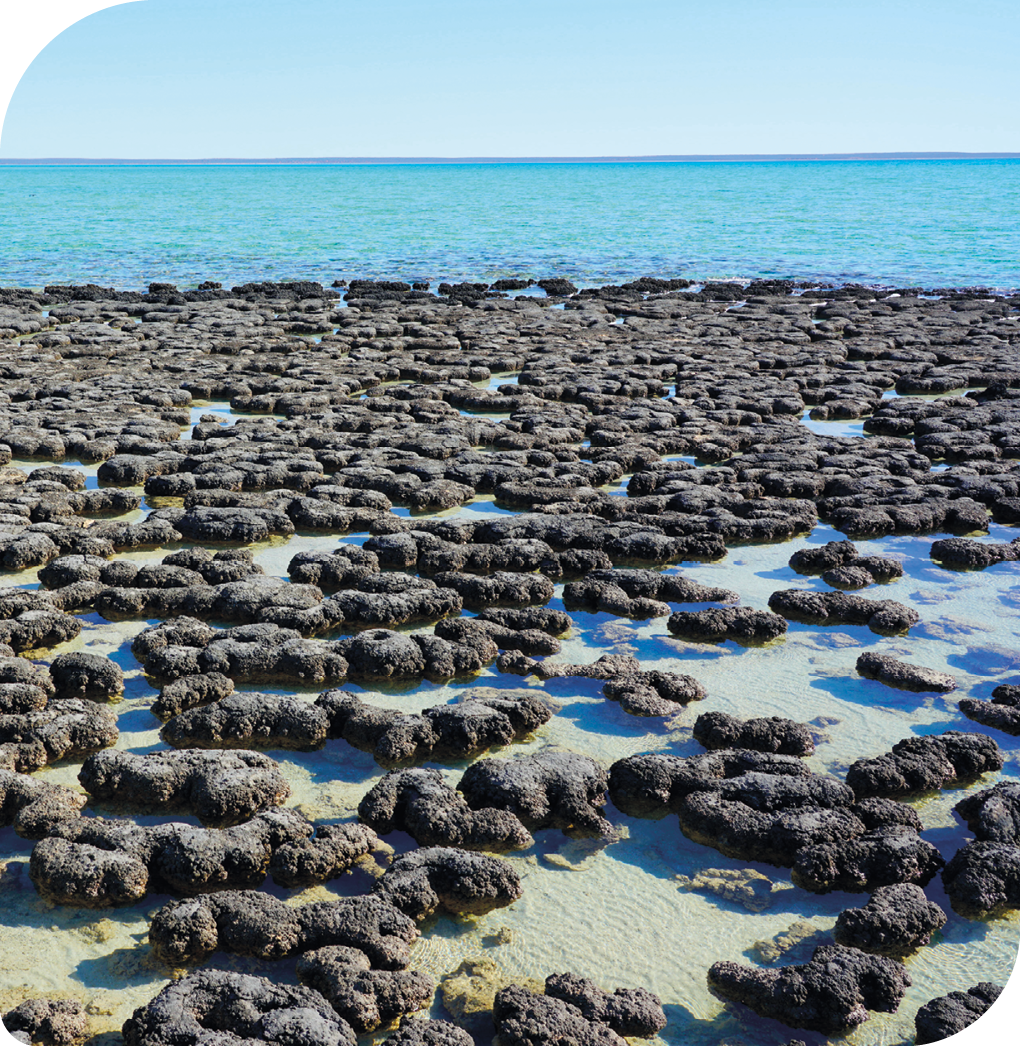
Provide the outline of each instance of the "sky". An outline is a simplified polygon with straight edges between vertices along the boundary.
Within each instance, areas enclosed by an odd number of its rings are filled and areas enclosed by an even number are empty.
[[[63,31],[37,55],[14,90],[0,136],[0,158],[71,157],[158,158],[368,156],[562,156],[935,151],[1020,152],[1020,126],[1015,103],[1020,94],[1020,5],[1014,0],[769,0],[517,0],[512,4],[470,0],[143,0],[99,11]],[[6,19],[23,17],[24,0],[0,0]]]

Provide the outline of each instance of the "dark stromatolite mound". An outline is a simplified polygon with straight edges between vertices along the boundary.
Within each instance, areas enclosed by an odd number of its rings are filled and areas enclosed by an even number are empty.
[[[982,542],[965,538],[940,539],[933,543],[930,550],[930,558],[948,568],[979,570],[999,562],[1014,561],[1020,558],[1020,538],[1008,543]]]
[[[825,582],[835,588],[850,589],[865,587],[876,581],[887,582],[903,575],[902,565],[896,560],[875,556],[861,556],[852,541],[831,541],[820,547],[802,549],[794,553],[789,560],[789,566],[800,574],[820,574]]]
[[[90,908],[102,908],[137,902],[150,890],[193,895],[212,890],[248,888],[259,885],[265,877],[273,849],[285,843],[311,835],[312,825],[294,810],[274,810],[258,814],[248,822],[223,829],[209,829],[173,822],[143,828],[129,821],[81,818],[56,822],[49,835],[37,844],[30,859],[29,874],[41,896],[54,903]]]
[[[831,541],[822,546],[805,548],[793,553],[788,564],[793,570],[803,574],[820,574],[827,570],[847,565],[859,556],[858,548],[852,541],[845,540],[841,541]]]
[[[78,818],[87,800],[85,796],[62,785],[57,785],[8,769],[0,768],[0,825],[13,825],[20,838],[39,839],[47,835],[59,821]]]
[[[299,698],[281,695],[236,692],[211,705],[192,709],[170,719],[161,731],[162,740],[177,748],[278,748],[307,751],[322,747],[326,740],[329,723],[328,717],[318,706]]]
[[[683,705],[695,700],[702,700],[706,695],[704,688],[694,677],[683,674],[653,670],[618,676],[606,682],[603,691],[604,696],[619,703],[622,709],[630,714],[640,716],[662,716],[675,714]]]
[[[388,772],[363,798],[358,809],[359,818],[383,836],[397,829],[406,832],[421,846],[447,846],[498,853],[530,846],[533,842],[529,832],[514,814],[504,809],[490,808],[472,809],[461,794],[445,782],[440,772],[432,769],[406,769]]]
[[[942,881],[954,911],[966,916],[978,918],[1020,907],[1020,847],[1010,843],[995,841],[975,841],[964,846],[951,858],[942,873]]]
[[[386,1040],[388,1046],[473,1046],[474,1040],[467,1032],[448,1021],[415,1019],[407,1021],[403,1021],[398,1031]]]
[[[76,758],[117,744],[119,734],[116,715],[110,710],[88,700],[51,700],[44,709],[17,714],[0,715],[0,766],[27,773],[64,758]]]
[[[914,665],[871,651],[866,651],[859,656],[856,663],[857,672],[866,678],[877,680],[897,689],[915,692],[926,692],[947,693],[957,688],[956,680],[950,675],[922,666]]]
[[[708,972],[708,988],[719,997],[744,1004],[760,1016],[779,1020],[791,1027],[817,1031],[827,1035],[838,1035],[865,1022],[871,1011],[895,1013],[911,980],[904,967],[895,960],[836,945],[817,947],[809,963],[777,969],[755,969],[732,962],[716,962]]]
[[[379,567],[378,557],[368,549],[355,545],[344,545],[331,552],[317,552],[311,551],[299,553],[292,558],[287,569],[289,575],[294,582],[316,585],[325,592],[333,592],[350,587],[363,578],[377,572]]]
[[[560,1000],[578,1009],[586,1020],[609,1027],[618,1034],[625,1037],[650,1038],[666,1026],[667,1020],[659,998],[645,989],[617,989],[611,994],[601,989],[591,980],[569,973],[548,975],[545,982],[545,996]]]
[[[148,627],[139,633],[131,643],[131,652],[143,665],[151,655],[172,646],[180,646],[192,648],[205,648],[217,634],[216,630],[204,621],[189,616],[177,616]]]
[[[839,914],[832,934],[838,944],[877,954],[900,957],[930,942],[932,934],[944,925],[947,918],[945,912],[937,905],[928,901],[922,889],[914,884],[905,883],[878,888],[863,908],[849,908]]]
[[[58,655],[51,663],[50,673],[54,681],[57,698],[76,698],[94,700],[107,700],[122,693],[124,688],[123,673],[119,665],[106,657],[81,652]]]
[[[246,821],[258,812],[283,803],[290,794],[290,789],[275,760],[259,753],[243,751],[170,751],[138,755],[125,751],[102,752],[89,757],[84,763],[78,777],[81,784],[94,799],[180,813],[194,813],[207,827],[226,827]]]
[[[935,1043],[951,1037],[972,1024],[988,1010],[1001,994],[1003,988],[989,982],[982,982],[962,992],[955,991],[931,1000],[920,1007],[915,1016],[916,1046]]]
[[[866,625],[873,631],[882,635],[891,635],[905,631],[919,620],[919,615],[911,608],[892,600],[873,600],[843,592],[817,592],[806,590],[790,589],[773,592],[769,599],[770,609],[786,618],[797,622],[820,625],[832,625],[843,624]]]
[[[298,959],[296,973],[301,983],[321,993],[340,1016],[360,1035],[392,1022],[404,1015],[421,1009],[434,995],[436,984],[429,976],[417,971],[372,970],[368,957],[356,948],[334,945],[303,953]]]
[[[461,596],[464,606],[471,608],[496,607],[523,607],[546,604],[554,595],[554,585],[550,579],[541,574],[519,573],[499,571],[487,576],[482,576],[446,571],[434,575],[433,580],[437,585],[454,590]]]
[[[165,720],[190,709],[214,702],[230,695],[234,690],[234,681],[218,672],[208,672],[179,677],[163,687],[158,698],[150,707],[150,711],[159,718]]]
[[[812,755],[815,749],[814,740],[810,729],[807,725],[779,717],[758,718],[742,721],[723,712],[708,712],[699,716],[694,725],[693,738],[709,750],[738,748],[770,753],[799,756]]]
[[[968,718],[983,725],[995,728],[1012,735],[1020,735],[1020,687],[1009,684],[1001,684],[993,689],[991,701],[972,698],[962,698],[959,703],[960,711]]]
[[[552,827],[586,834],[605,835],[612,832],[612,826],[600,813],[606,801],[607,773],[598,763],[588,757],[566,751],[548,751],[510,759],[483,759],[467,768],[457,787],[473,810],[492,808],[510,811],[531,831]]]
[[[193,899],[170,902],[154,914],[148,937],[158,960],[172,966],[202,962],[216,950],[272,961],[298,952],[333,945],[357,948],[368,956],[373,968],[389,970],[404,969],[410,960],[409,946],[419,935],[414,921],[385,900],[375,896],[359,896],[293,907],[266,893],[252,890],[204,894]]]
[[[299,1041],[303,1046],[357,1046],[355,1033],[318,992],[306,987],[275,984],[266,978],[218,970],[198,971],[169,984],[145,1006],[138,1008],[123,1026],[124,1046],[196,1046],[227,1041],[242,1046],[266,1043],[276,1046],[291,1046]]]
[[[859,799],[874,796],[893,797],[939,789],[956,781],[974,778],[986,772],[1001,769],[1004,757],[993,739],[977,734],[949,731],[940,735],[930,735],[906,738],[895,744],[891,752],[876,757],[856,760],[848,770],[846,780]]]
[[[354,693],[341,690],[329,690],[317,697],[316,704],[329,717],[329,737],[341,737],[356,748],[372,753],[380,765],[391,768],[427,759],[463,758],[496,746],[502,746],[525,737],[551,718],[552,710],[535,695],[525,691],[495,691],[451,705],[439,705],[424,709],[420,715],[403,713],[365,703]]]
[[[371,629],[335,644],[338,653],[347,660],[350,679],[370,682],[418,678],[445,679],[458,675],[475,673],[496,658],[499,649],[492,640],[482,635],[477,636],[470,645],[450,641],[434,635],[408,635],[384,629]]]
[[[55,688],[52,677],[45,666],[34,663],[26,658],[9,654],[0,657],[0,685],[15,684],[29,686],[42,692],[46,700],[55,695]],[[11,706],[4,711],[16,712],[20,709]],[[45,707],[45,702],[37,707]],[[25,711],[31,710],[26,707]]]
[[[1003,781],[988,789],[969,795],[955,805],[955,809],[979,841],[995,841],[1020,845],[1020,782]]]
[[[28,607],[21,609],[16,603],[6,607],[0,604],[0,642],[11,648],[14,652],[19,653],[38,648],[52,647],[77,637],[81,633],[82,625],[78,618],[51,607]]]
[[[433,620],[460,612],[464,606],[461,596],[451,588],[442,588],[429,580],[411,575],[390,572],[366,575],[356,581],[354,587],[337,592],[328,602],[329,606],[337,608],[339,612],[333,619],[351,626],[373,628],[390,627],[416,620]]]
[[[872,891],[879,887],[907,883],[926,884],[945,863],[937,849],[908,826],[893,824],[871,830],[856,837],[849,836],[804,847],[797,852],[793,865],[793,879],[796,884],[814,892],[822,893],[837,889],[849,892]]]
[[[274,848],[269,865],[269,873],[275,883],[287,887],[304,887],[340,876],[362,857],[378,845],[378,838],[371,828],[353,823],[318,825],[314,837],[294,839]]]
[[[21,715],[25,713],[44,709],[49,699],[47,692],[42,687],[26,682],[0,682],[0,715]]]
[[[76,1040],[84,1039],[88,1032],[88,1018],[84,1007],[75,999],[62,999],[35,998],[26,1000],[2,1016],[3,1028],[19,1041],[30,1043],[40,1043],[44,1046],[68,1046]]]
[[[374,887],[374,893],[413,918],[421,920],[441,909],[456,914],[478,915],[510,905],[521,897],[523,892],[518,872],[508,863],[496,857],[452,848],[433,847],[420,849],[398,856]]]
[[[723,608],[710,608],[699,611],[679,611],[670,615],[667,625],[670,632],[690,641],[712,643],[731,639],[742,645],[760,644],[776,639],[787,631],[787,623],[784,618],[776,614],[744,607],[727,607]]]
[[[668,575],[649,570],[615,569],[590,572],[583,580],[567,584],[564,589],[563,596],[565,606],[593,612],[604,611],[620,616],[639,618],[664,616],[670,613],[669,602],[691,603],[706,602],[735,603],[739,598],[738,594],[730,590],[706,586],[676,575]]]

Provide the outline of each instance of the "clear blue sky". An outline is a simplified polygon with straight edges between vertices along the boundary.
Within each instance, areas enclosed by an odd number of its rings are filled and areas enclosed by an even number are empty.
[[[0,141],[2,157],[174,157],[596,155],[885,151],[1019,151],[1020,5],[1016,0],[626,0],[429,0],[145,0],[94,14],[61,34],[36,59],[14,93]]]

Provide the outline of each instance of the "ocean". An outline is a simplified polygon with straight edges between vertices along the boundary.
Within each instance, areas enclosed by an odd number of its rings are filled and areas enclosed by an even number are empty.
[[[0,285],[41,287],[48,283],[96,282],[124,289],[142,289],[152,280],[188,287],[210,278],[229,285],[251,280],[382,278],[432,281],[564,276],[583,286],[650,276],[719,279],[770,277],[932,288],[977,285],[1008,289],[1020,285],[1016,230],[1020,224],[1020,159],[943,160],[307,165],[0,166]]]

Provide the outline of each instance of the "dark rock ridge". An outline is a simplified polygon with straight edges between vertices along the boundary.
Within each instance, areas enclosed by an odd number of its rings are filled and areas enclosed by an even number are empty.
[[[217,1041],[264,1042],[278,1046],[288,1046],[299,1041],[305,1046],[356,1046],[356,1035],[321,994],[307,987],[275,984],[266,978],[219,970],[197,971],[169,984],[145,1006],[138,1008],[122,1027],[125,1046],[196,1046]]]
[[[44,708],[15,714],[0,714],[0,766],[27,774],[60,759],[81,757],[116,744],[119,736],[116,714],[87,700],[51,700]]]
[[[919,621],[919,615],[915,610],[893,600],[873,600],[843,592],[815,592],[807,590],[790,589],[774,592],[769,599],[769,608],[783,617],[796,622],[819,625],[867,625],[872,631],[882,635],[891,635],[904,632]]]
[[[663,716],[676,714],[682,706],[692,701],[703,699],[706,695],[704,688],[694,677],[684,674],[654,670],[619,675],[604,684],[602,693],[610,700],[617,701],[625,712],[639,716]]]
[[[939,1042],[956,1034],[972,1024],[988,1010],[1001,994],[1003,988],[988,982],[982,982],[962,992],[955,991],[929,1001],[920,1008],[915,1016],[916,1046]]]
[[[216,950],[268,960],[333,945],[356,948],[367,956],[373,968],[388,970],[405,969],[410,959],[409,947],[419,934],[415,922],[381,897],[359,896],[292,907],[268,894],[253,889],[201,895],[193,899],[169,902],[155,913],[148,936],[157,959],[171,967],[202,962]]]
[[[493,690],[454,704],[425,708],[420,715],[402,713],[363,702],[358,695],[341,689],[322,692],[315,704],[329,719],[329,737],[340,737],[356,748],[371,753],[380,765],[391,768],[432,759],[459,759],[524,738],[552,717],[552,710],[532,692]]]
[[[776,639],[787,631],[787,624],[783,617],[770,612],[741,607],[711,608],[700,611],[679,611],[670,615],[666,626],[670,632],[690,641],[699,642],[719,642],[731,639],[742,645],[756,645]]]
[[[758,718],[742,721],[723,712],[708,712],[700,715],[694,724],[693,738],[709,750],[728,749],[745,749],[768,753],[799,756],[813,755],[815,749],[814,738],[808,725],[779,717]]]
[[[282,804],[290,794],[290,788],[275,761],[261,753],[243,751],[173,751],[136,755],[126,751],[102,752],[89,757],[83,764],[77,779],[92,797],[101,801],[180,813],[194,813],[205,826],[226,827],[246,821],[258,812]]]
[[[378,839],[374,831],[363,824],[318,824],[314,837],[297,837],[274,849],[269,864],[269,873],[275,883],[285,887],[304,887],[340,876],[362,857],[378,846]]]
[[[509,863],[496,857],[452,848],[428,847],[397,856],[373,889],[377,895],[414,919],[421,920],[442,909],[453,914],[480,915],[511,904],[524,894],[518,873]]]
[[[83,1039],[88,1034],[88,1018],[82,1003],[72,999],[35,998],[26,1000],[2,1015],[3,1028],[14,1038],[25,1043],[41,1043],[45,1046],[67,1046],[77,1040]]]
[[[738,593],[725,589],[709,587],[676,575],[668,575],[649,570],[616,569],[612,570],[595,570],[588,573],[583,580],[567,584],[564,588],[563,597],[565,606],[594,612],[603,611],[620,616],[643,618],[669,615],[669,602],[689,603],[708,602],[736,603],[739,599]]]
[[[842,1034],[868,1020],[871,1011],[895,1013],[912,978],[898,961],[838,945],[817,947],[809,963],[768,970],[755,969],[732,962],[717,962],[709,969],[708,982],[711,992],[724,999],[744,1004],[760,1016],[778,1020],[792,1027],[816,1031],[826,1035]]]
[[[50,672],[55,688],[55,697],[63,699],[85,699],[97,701],[119,696],[124,690],[123,672],[119,666],[107,657],[80,652],[57,655],[50,664]]]
[[[949,861],[942,873],[942,881],[953,910],[966,917],[981,918],[1020,907],[1020,847],[1012,843],[989,840],[972,842],[962,847]]]
[[[896,743],[890,753],[855,761],[848,770],[846,780],[859,799],[874,796],[901,796],[939,789],[957,781],[975,778],[983,773],[1001,769],[1003,765],[1003,756],[994,740],[984,735],[949,731],[943,734],[911,737]]]
[[[531,831],[553,827],[588,835],[610,835],[614,829],[601,813],[606,801],[607,773],[597,762],[589,757],[566,751],[544,751],[537,754],[506,759],[483,759],[468,767],[457,786],[472,809],[498,808],[514,814]]]
[[[1020,735],[1020,687],[1009,684],[1001,684],[993,689],[991,701],[973,698],[962,698],[959,703],[959,709],[966,717],[983,725],[995,728],[1012,735]]]
[[[359,1036],[422,1008],[432,997],[436,987],[433,980],[422,972],[401,970],[372,970],[370,961],[363,951],[350,947],[333,945],[302,953],[297,961],[296,974],[301,983],[321,994],[339,1015]]]
[[[86,796],[62,785],[57,785],[8,769],[0,768],[0,824],[5,826],[12,825],[19,836],[27,839],[40,839],[49,834],[58,822],[70,819],[77,819],[87,800]]]
[[[508,850],[528,848],[533,842],[531,835],[518,818],[508,810],[489,807],[472,809],[461,794],[445,782],[441,773],[433,769],[407,769],[388,772],[363,798],[358,809],[359,818],[382,836],[398,829],[410,835],[420,847],[441,846],[498,853]]]
[[[619,1035],[627,1037],[650,1038],[666,1026],[667,1020],[659,998],[645,989],[617,989],[611,994],[601,989],[591,980],[569,973],[548,975],[545,982],[545,996],[560,1000],[579,1010],[584,1018],[593,1023],[606,1025]]]
[[[948,693],[956,688],[956,681],[951,675],[921,666],[913,665],[896,659],[890,656],[878,654],[872,651],[866,651],[859,656],[856,663],[857,672],[866,678],[877,680],[897,689],[915,692],[927,692]]]
[[[939,906],[928,901],[922,889],[914,884],[903,883],[876,889],[864,908],[848,908],[838,915],[832,935],[838,944],[877,954],[900,957],[930,942],[932,934],[945,924],[947,916]]]
[[[931,545],[930,554],[931,559],[950,569],[962,569],[979,570],[1000,562],[1016,561],[1020,556],[1020,537],[1008,543],[982,542],[965,538],[938,539]]]
[[[854,542],[844,540],[829,542],[822,546],[805,548],[794,553],[789,560],[789,566],[800,574],[820,574],[825,582],[837,588],[861,588],[876,582],[887,582],[903,576],[903,567],[897,560],[875,556],[861,556]]]
[[[54,903],[89,908],[103,908],[134,903],[151,891],[172,892],[190,896],[213,890],[232,890],[257,886],[264,880],[274,848],[310,836],[314,830],[308,820],[294,810],[274,810],[260,813],[247,822],[224,829],[211,829],[171,822],[145,828],[125,819],[79,818],[58,821],[32,851],[28,874],[42,897]]]
[[[415,1019],[403,1021],[398,1031],[386,1040],[389,1046],[473,1046],[474,1040],[467,1032],[448,1021]]]
[[[996,841],[1020,845],[1020,782],[1003,781],[988,789],[969,795],[956,804],[954,808],[978,841]]]

